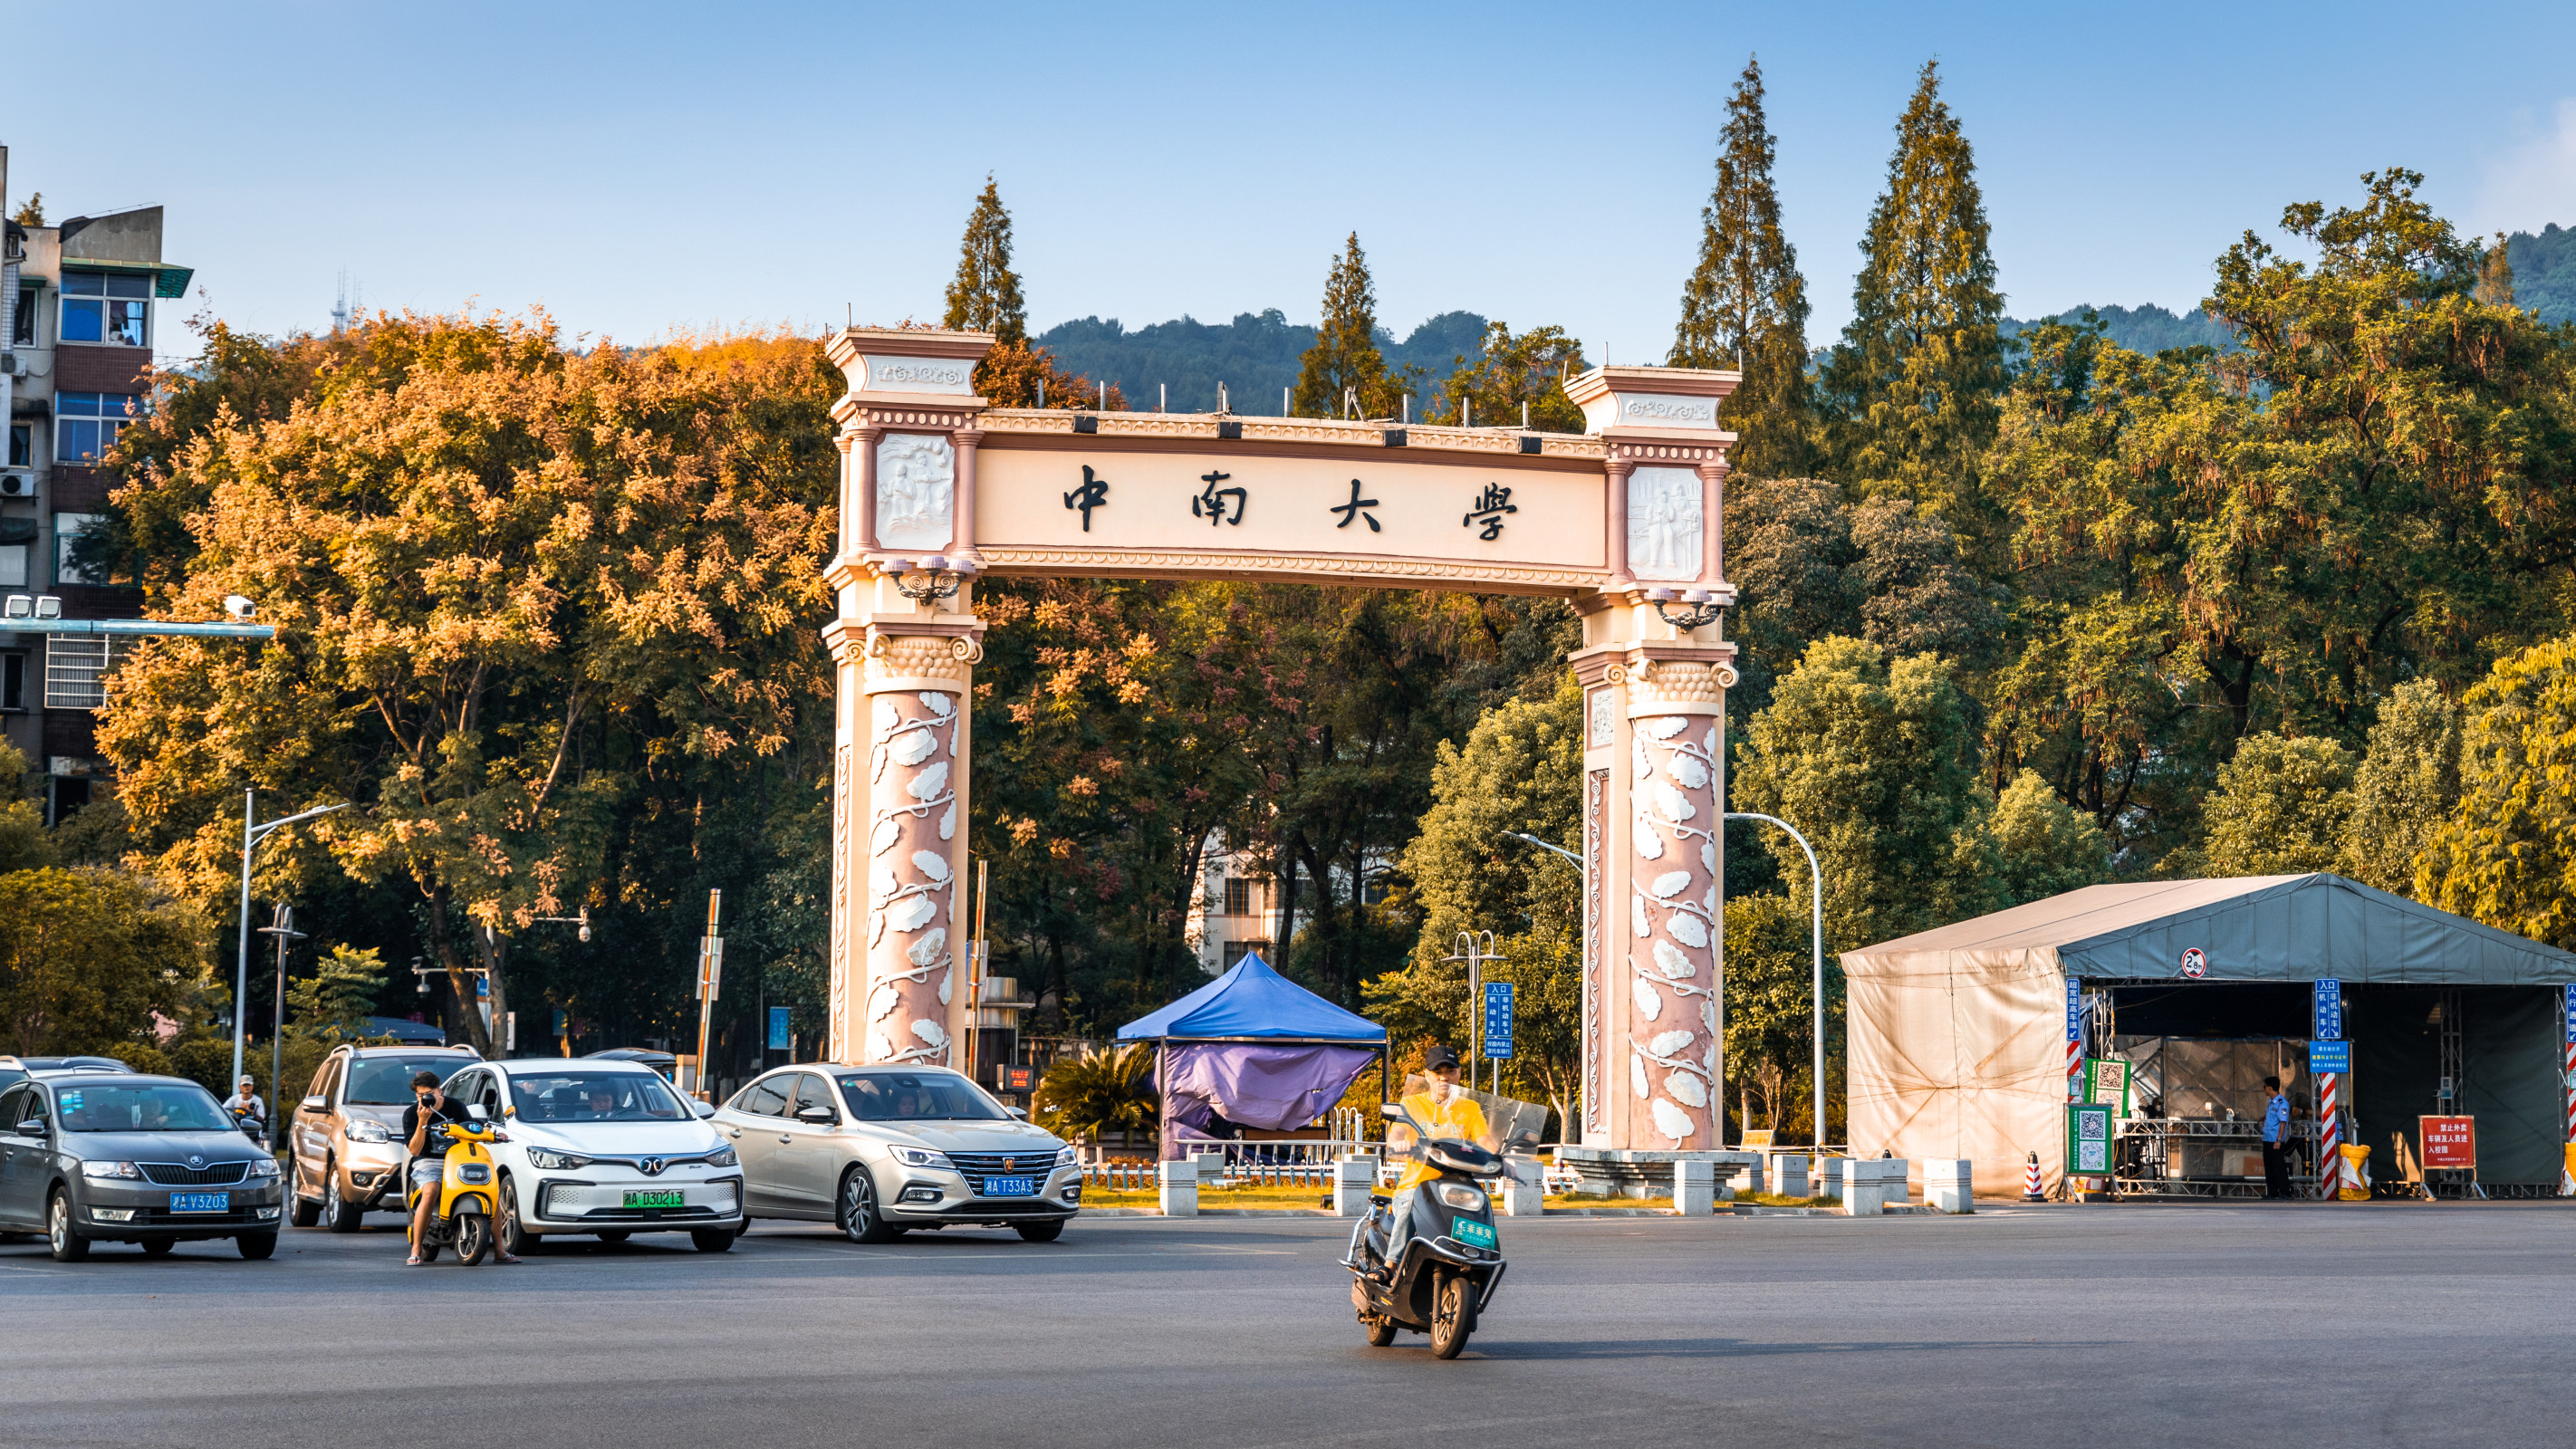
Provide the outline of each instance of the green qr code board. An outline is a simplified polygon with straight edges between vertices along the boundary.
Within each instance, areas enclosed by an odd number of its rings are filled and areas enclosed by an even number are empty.
[[[2068,1106],[2067,1172],[2072,1175],[2109,1175],[2112,1171],[2112,1107],[2108,1104],[2077,1104]]]

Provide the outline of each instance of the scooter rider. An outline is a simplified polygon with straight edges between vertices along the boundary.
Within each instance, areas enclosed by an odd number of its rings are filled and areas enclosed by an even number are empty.
[[[1430,1138],[1470,1141],[1492,1152],[1501,1147],[1480,1105],[1460,1087],[1461,1065],[1452,1050],[1435,1044],[1425,1056],[1428,1090],[1403,1097],[1402,1105]],[[1440,1175],[1427,1161],[1414,1160],[1401,1173],[1388,1215],[1384,1261],[1392,1265],[1400,1262],[1411,1228],[1413,1203],[1421,1184]],[[1408,1150],[1415,1134],[1401,1123],[1390,1123],[1388,1147],[1391,1155]]]
[[[235,1122],[246,1134],[264,1142],[266,1138],[266,1110],[263,1100],[256,1094],[254,1079],[245,1074],[239,1080],[235,1096],[225,1101],[224,1106]]]
[[[420,1196],[412,1217],[410,1240],[412,1247],[407,1266],[424,1266],[431,1261],[423,1250],[431,1222],[438,1210],[446,1156],[453,1142],[440,1128],[446,1124],[468,1124],[472,1121],[463,1104],[448,1100],[440,1089],[440,1079],[434,1072],[423,1070],[413,1077],[415,1104],[405,1109],[401,1123],[410,1157],[409,1181]],[[495,1261],[506,1264],[520,1262],[496,1242],[493,1246]]]

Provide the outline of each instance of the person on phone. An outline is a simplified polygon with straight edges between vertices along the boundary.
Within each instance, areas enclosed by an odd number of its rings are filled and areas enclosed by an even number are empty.
[[[424,1266],[431,1261],[424,1250],[429,1225],[437,1212],[446,1156],[453,1141],[441,1128],[448,1124],[467,1125],[473,1121],[464,1105],[444,1096],[437,1074],[424,1069],[413,1076],[414,1104],[404,1110],[401,1124],[410,1158],[409,1179],[420,1195],[413,1213],[410,1233],[411,1251],[407,1266]],[[493,1245],[495,1260],[503,1264],[519,1262],[496,1241]]]

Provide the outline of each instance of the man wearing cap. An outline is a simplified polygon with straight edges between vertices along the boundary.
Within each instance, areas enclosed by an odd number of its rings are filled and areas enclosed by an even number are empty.
[[[1461,1065],[1454,1051],[1436,1044],[1426,1053],[1425,1070],[1429,1080],[1427,1090],[1404,1096],[1402,1105],[1429,1138],[1471,1141],[1491,1151],[1499,1151],[1499,1143],[1480,1105],[1460,1087]],[[1391,1217],[1384,1260],[1390,1267],[1401,1260],[1403,1247],[1410,1234],[1412,1206],[1420,1185],[1438,1175],[1426,1160],[1410,1161],[1399,1178],[1389,1213]],[[1401,1123],[1390,1124],[1388,1144],[1390,1154],[1409,1150],[1416,1135]]]
[[[246,1129],[257,1128],[249,1133],[265,1143],[266,1137],[266,1110],[264,1102],[256,1093],[254,1080],[251,1076],[245,1075],[239,1078],[236,1095],[222,1104],[238,1126]]]

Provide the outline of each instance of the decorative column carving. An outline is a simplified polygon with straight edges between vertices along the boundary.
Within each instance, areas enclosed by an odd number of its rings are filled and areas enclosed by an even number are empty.
[[[1731,469],[1722,454],[1716,459],[1699,464],[1696,470],[1703,481],[1704,504],[1703,517],[1707,520],[1705,540],[1706,550],[1706,579],[1712,583],[1724,580],[1723,506],[1725,478]]]
[[[1615,972],[1627,1015],[1624,1086],[1634,1104],[1625,1146],[1708,1151],[1721,1146],[1722,1096],[1721,1046],[1723,689],[1734,675],[1722,662],[1646,660],[1633,670],[1628,684],[1631,795],[1629,892],[1624,950]]]
[[[980,565],[981,561],[975,547],[976,469],[978,445],[984,435],[980,428],[970,427],[954,431],[951,436],[956,452],[956,471],[954,501],[954,526],[950,554],[952,558],[961,557]]]
[[[856,439],[853,451],[857,467],[854,491],[855,505],[846,516],[853,520],[850,542],[844,550],[844,554],[859,555],[875,550],[875,510],[877,445],[886,432],[882,426],[869,425],[845,430],[842,437]]]
[[[1628,557],[1628,483],[1636,465],[1631,459],[1613,456],[1606,464],[1608,517],[1606,534],[1608,577],[1604,588],[1613,591],[1633,586]]]

